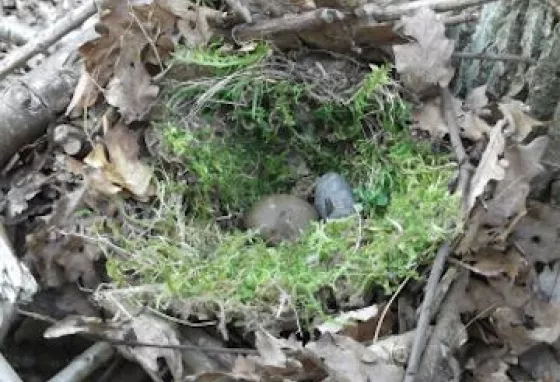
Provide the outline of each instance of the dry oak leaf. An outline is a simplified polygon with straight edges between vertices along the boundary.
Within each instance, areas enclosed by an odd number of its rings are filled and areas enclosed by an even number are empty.
[[[471,180],[468,192],[464,195],[465,203],[466,213],[470,212],[476,202],[476,198],[482,194],[487,184],[492,180],[502,180],[505,176],[505,163],[499,159],[505,148],[505,140],[503,132],[503,127],[505,123],[502,119],[494,127],[491,133],[489,142],[483,154],[479,164]]]
[[[136,52],[135,53],[133,48],[124,50],[128,54],[121,54],[116,64],[114,76],[110,81],[105,92],[105,98],[110,105],[117,107],[127,124],[136,121],[143,120],[149,112],[156,100],[159,91],[159,87],[152,84],[152,79],[140,59],[140,51]]]
[[[488,98],[486,95],[487,85],[483,85],[470,90],[470,91],[465,100],[464,105],[465,110],[473,111],[478,115],[484,114],[484,109],[488,104]]]
[[[543,122],[537,120],[532,118],[525,113],[529,108],[523,103],[517,100],[513,100],[506,103],[499,103],[499,109],[508,123],[508,132],[512,133],[514,139],[519,142],[524,140],[531,132],[534,127],[543,125]]]
[[[447,122],[444,117],[440,97],[436,97],[426,101],[419,107],[413,111],[414,128],[428,132],[433,137],[438,138],[442,138],[449,133]],[[473,111],[466,109],[462,101],[456,97],[452,97],[452,101],[455,115],[460,129],[459,133],[463,137],[473,141],[477,141],[489,135],[491,131],[491,127]]]
[[[447,86],[455,73],[450,61],[454,48],[454,42],[445,37],[445,26],[434,11],[428,8],[422,8],[411,17],[402,16],[403,33],[415,39],[415,42],[404,45],[393,46],[397,70],[400,74],[405,86],[411,90],[421,92],[434,85]]]
[[[139,159],[140,149],[138,142],[138,135],[129,130],[128,127],[121,122],[105,131],[105,142],[111,163],[113,167],[113,171],[118,180],[119,176],[123,180],[119,185],[132,193],[139,201],[146,201],[154,192],[152,183],[153,175],[153,171],[151,167],[145,164]]]
[[[513,241],[524,253],[526,257],[531,264],[538,262],[549,263],[553,261],[560,260],[560,208],[534,201],[529,201],[527,209],[527,213],[516,226],[511,236]]]
[[[169,55],[170,44],[158,44],[164,35],[169,36],[174,32],[176,17],[165,10],[152,1],[134,1],[106,0],[103,4],[100,20],[96,28],[100,36],[94,40],[87,42],[80,47],[79,51],[84,60],[84,68],[72,100],[67,110],[67,114],[74,110],[78,110],[92,105],[112,78],[118,71],[118,79],[113,82],[109,94],[113,103],[117,97],[117,104],[120,108],[124,102],[118,96],[123,94],[137,98],[136,90],[149,109],[150,104],[143,98],[155,91],[153,87],[146,90],[145,80],[138,72],[143,63],[140,57],[149,56],[154,56],[160,59],[159,66],[163,68],[161,58]],[[137,75],[137,78],[131,77],[135,82],[139,77],[145,81],[138,81],[136,89],[132,84],[123,85],[124,80],[123,65],[131,65],[135,65],[132,75]],[[138,114],[137,109],[129,110],[130,106],[126,104],[127,108],[123,108],[121,112],[129,121],[137,119],[139,114],[146,115],[147,109]],[[125,87],[127,91],[122,91],[121,87]]]
[[[376,353],[348,337],[335,334],[326,333],[322,335],[318,341],[307,344],[305,348],[315,356],[323,361],[326,369],[330,375],[330,380],[342,382],[366,382],[371,381],[400,382],[404,376],[404,369],[392,363],[386,363],[379,359]]]

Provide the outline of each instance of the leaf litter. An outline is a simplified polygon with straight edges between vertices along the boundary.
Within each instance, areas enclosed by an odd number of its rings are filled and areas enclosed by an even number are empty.
[[[463,100],[453,97],[453,110],[460,128],[459,133],[467,147],[482,142],[484,149],[480,158],[471,158],[475,166],[464,200],[465,230],[458,240],[455,265],[473,272],[478,276],[458,277],[450,291],[445,292],[426,353],[422,359],[421,375],[441,367],[453,370],[458,364],[454,354],[469,340],[473,344],[499,347],[486,360],[467,355],[471,381],[512,381],[507,371],[538,345],[555,343],[560,335],[558,276],[559,210],[539,201],[527,201],[533,179],[545,170],[540,163],[549,141],[545,136],[528,139],[542,122],[532,118],[522,101],[503,100],[491,103],[486,95],[486,85],[472,90]],[[98,246],[92,244],[87,227],[96,219],[74,215],[90,196],[91,208],[99,210],[102,204],[113,204],[116,195],[130,196],[140,202],[147,202],[154,194],[154,172],[142,156],[139,134],[130,123],[147,120],[161,90],[144,62],[161,68],[181,36],[190,47],[205,46],[215,34],[214,25],[222,21],[225,13],[200,5],[186,7],[178,1],[121,2],[109,1],[105,5],[112,9],[101,18],[99,39],[87,43],[79,50],[86,63],[68,112],[79,113],[93,106],[102,94],[105,103],[118,109],[123,119],[113,124],[106,121],[90,152],[83,158],[68,157],[42,166],[23,179],[10,185],[1,207],[9,219],[40,213],[41,219],[26,238],[25,259],[44,286],[53,287],[76,282],[93,289],[100,285],[102,279],[95,264],[103,258]],[[399,345],[388,345],[388,351],[380,351],[378,346],[399,336],[392,335],[368,347],[355,341],[343,329],[380,318],[378,305],[341,312],[340,321],[319,323],[315,328],[322,335],[303,344],[294,338],[284,339],[262,330],[256,332],[254,344],[259,356],[239,356],[231,371],[206,372],[191,376],[189,380],[214,380],[226,376],[236,380],[259,380],[263,377],[284,377],[294,379],[356,381],[378,380],[401,381],[405,371],[403,364],[412,345],[410,339]],[[450,133],[440,98],[431,96],[428,90],[449,85],[455,73],[450,62],[455,43],[445,37],[444,25],[432,10],[422,9],[414,15],[403,17],[398,29],[411,38],[409,43],[394,47],[396,68],[405,87],[419,96],[420,101],[413,112],[413,129],[425,130],[433,139],[443,139]],[[116,321],[110,330],[96,334],[107,340],[133,338],[141,342],[180,345],[179,329],[167,321],[147,315],[139,315],[130,320]],[[163,358],[175,381],[185,377],[181,353],[176,349],[137,348],[119,345],[122,354],[136,361],[154,378],[162,370],[158,360]],[[79,321],[61,322],[47,331],[44,336],[66,335],[79,331],[91,333],[100,322]],[[85,187],[61,191],[60,184],[77,175],[84,177]],[[37,211],[34,202],[48,195],[54,208],[47,213]],[[449,371],[429,378],[441,381],[454,373]],[[58,171],[58,178],[41,174],[45,169]],[[395,346],[406,355],[395,363]],[[498,119],[489,111],[498,109]]]

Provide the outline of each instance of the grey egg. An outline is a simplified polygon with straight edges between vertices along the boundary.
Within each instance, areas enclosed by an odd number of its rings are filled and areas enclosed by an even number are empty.
[[[316,184],[314,204],[320,216],[324,219],[330,219],[343,218],[351,215],[355,213],[353,194],[352,189],[349,184],[342,175],[334,172],[330,172],[325,174],[318,179]]]
[[[245,228],[257,230],[262,237],[270,244],[277,244],[282,241],[287,241],[292,242],[298,239],[303,231],[311,221],[318,219],[317,211],[307,202],[293,195],[285,194],[274,194],[266,197],[261,200],[251,208],[245,219]]]

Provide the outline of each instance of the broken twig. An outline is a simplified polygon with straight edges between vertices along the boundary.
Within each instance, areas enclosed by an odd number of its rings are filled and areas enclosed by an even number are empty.
[[[373,4],[368,4],[349,11],[344,11],[328,8],[322,8],[297,14],[264,20],[251,24],[241,24],[233,28],[232,34],[235,40],[240,41],[249,39],[262,38],[278,33],[293,31],[300,31],[314,28],[318,26],[338,22],[348,22],[373,18],[376,23],[392,22],[413,11],[425,6],[431,7],[435,11],[442,11],[459,10],[471,6],[494,1],[496,0],[430,0],[428,1],[416,1],[396,6],[379,7]],[[454,24],[472,21],[479,17],[475,14],[459,15],[447,17],[444,22]]]
[[[38,38],[15,50],[6,56],[0,63],[0,80],[4,78],[14,70],[25,64],[33,56],[48,49],[51,45],[70,32],[78,27],[86,20],[96,13],[97,7],[95,1],[91,0],[81,6],[73,11],[50,28]]]
[[[415,336],[407,366],[405,375],[404,382],[414,382],[427,339],[428,327],[433,307],[432,303],[435,296],[437,287],[445,266],[446,260],[450,252],[450,242],[445,242],[438,251],[431,270],[426,287],[426,290],[417,326],[415,330]]]

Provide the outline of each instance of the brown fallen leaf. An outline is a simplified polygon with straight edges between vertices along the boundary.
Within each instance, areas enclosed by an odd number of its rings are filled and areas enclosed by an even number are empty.
[[[44,334],[45,338],[55,338],[76,333],[84,333],[111,340],[124,340],[165,345],[180,345],[179,336],[174,325],[157,317],[146,314],[140,314],[126,320],[117,320],[111,321],[90,317],[84,317],[70,316],[56,323],[46,330]],[[181,350],[174,348],[161,348],[118,345],[117,350],[125,357],[140,364],[150,376],[158,375],[163,367],[161,361],[165,361],[174,381],[183,381],[184,374]]]
[[[316,357],[322,360],[332,380],[343,382],[361,382],[376,381],[393,382],[401,381],[404,375],[404,369],[392,363],[378,362],[377,354],[372,351],[361,344],[347,337],[328,333],[321,336],[318,341],[307,344],[305,348],[309,351]]]
[[[115,179],[123,179],[119,185],[132,193],[139,201],[145,201],[154,194],[154,190],[152,182],[153,175],[153,171],[151,167],[145,164],[139,159],[140,149],[138,142],[138,135],[132,132],[127,126],[121,122],[116,125],[108,129],[105,133],[105,141],[114,173],[116,175]]]
[[[115,65],[114,75],[109,82],[106,90],[104,94],[106,99],[109,104],[117,108],[127,124],[135,121],[144,120],[154,103],[159,93],[159,87],[152,84],[151,76],[145,68],[141,60],[141,50],[136,50],[133,45],[121,50],[121,54]]]
[[[442,138],[449,133],[448,127],[443,115],[442,112],[441,97],[435,97],[424,102],[421,106],[414,109],[412,115],[414,123],[413,128],[415,128],[428,132],[432,138]],[[459,104],[459,109],[462,102],[458,100]]]
[[[395,58],[396,67],[405,86],[409,89],[420,93],[436,84],[446,88],[455,73],[450,61],[454,48],[454,42],[445,36],[445,25],[434,11],[426,7],[420,9],[412,16],[403,16],[401,22],[404,34],[415,39],[415,42],[404,45],[397,45],[393,47]]]
[[[537,120],[532,118],[525,113],[528,108],[525,104],[517,100],[512,100],[508,102],[499,104],[499,109],[502,113],[508,124],[508,130],[516,141],[521,142],[529,135],[534,127],[543,125],[543,122]]]
[[[506,164],[500,158],[505,148],[505,138],[503,132],[503,127],[505,123],[502,119],[494,127],[491,133],[489,142],[483,154],[479,164],[471,180],[469,189],[464,198],[464,210],[466,214],[474,207],[477,197],[483,193],[487,184],[492,180],[502,180],[505,176],[505,170]]]
[[[493,248],[483,248],[482,250],[478,251],[474,257],[474,261],[470,269],[474,272],[489,277],[493,277],[505,274],[509,279],[513,280],[518,276],[521,271],[527,267],[527,262],[516,249],[512,248],[504,253]]]
[[[484,110],[487,106],[489,101],[486,95],[487,85],[482,85],[471,90],[467,96],[464,103],[464,109],[471,111],[475,113],[475,115],[481,115],[485,114]]]
[[[84,60],[84,69],[72,100],[67,110],[67,115],[74,110],[78,111],[93,104],[98,97],[98,93],[103,93],[109,103],[119,108],[126,121],[143,119],[147,114],[159,89],[151,83],[151,77],[143,66],[148,56],[151,61],[155,57],[160,69],[164,69],[162,59],[169,56],[169,52],[173,47],[168,43],[172,38],[177,17],[164,9],[153,1],[133,2],[125,2],[117,0],[105,0],[96,30],[101,36],[82,45],[79,50]]]
[[[538,262],[549,263],[556,260],[560,260],[560,209],[554,206],[545,204],[535,201],[529,201],[527,209],[527,213],[516,226],[512,233],[512,241],[524,254],[528,261],[532,264]]]

